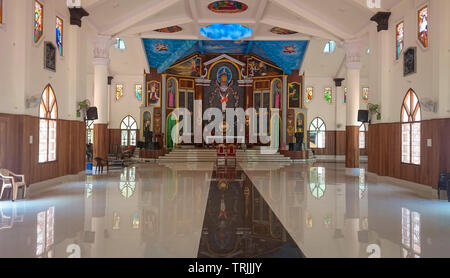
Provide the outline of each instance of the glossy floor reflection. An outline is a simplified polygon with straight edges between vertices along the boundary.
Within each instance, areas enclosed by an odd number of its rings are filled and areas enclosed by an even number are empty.
[[[224,210],[245,221],[232,232],[232,236],[245,234],[246,238],[258,243],[261,249],[284,250],[280,245],[287,249],[300,250],[307,257],[450,257],[450,204],[444,201],[431,200],[420,196],[412,189],[371,181],[363,170],[357,175],[346,175],[342,164],[322,164],[314,165],[298,164],[287,166],[274,163],[243,163],[239,166],[244,172],[230,180],[243,186],[243,190],[235,192],[236,196],[230,194],[228,203],[221,200],[219,180],[214,173],[213,163],[177,163],[162,165],[154,164],[138,165],[104,175],[88,177],[80,175],[32,196],[29,200],[0,201],[0,257],[116,257],[183,258],[214,257],[205,244],[209,232],[207,228],[210,223],[221,225],[220,220]],[[251,248],[243,253],[236,253],[234,257],[264,257],[264,252],[255,252]],[[284,253],[271,252],[271,256],[290,257]],[[234,201],[239,199],[242,209],[236,209]],[[207,205],[212,199],[213,207],[207,210]],[[208,222],[208,216],[219,221]],[[276,236],[260,239],[269,234]]]

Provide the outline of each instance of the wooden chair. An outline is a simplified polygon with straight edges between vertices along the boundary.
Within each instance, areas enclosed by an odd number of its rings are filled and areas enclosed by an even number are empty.
[[[12,201],[15,201],[17,198],[18,189],[21,187],[23,188],[23,198],[27,197],[26,196],[26,192],[27,186],[25,182],[25,178],[24,175],[18,175],[6,169],[0,169],[0,177],[2,180],[2,187],[0,193],[0,198],[2,198],[3,197],[4,189],[8,188],[12,188]]]
[[[230,159],[234,161],[234,165],[235,167],[237,163],[236,146],[234,145],[229,145],[227,149],[226,159],[228,164],[228,160],[230,160]]]
[[[224,144],[220,144],[219,146],[218,144],[217,150],[216,148],[217,152],[216,165],[219,166],[219,161],[222,161],[222,159],[225,163],[226,165],[226,148]]]

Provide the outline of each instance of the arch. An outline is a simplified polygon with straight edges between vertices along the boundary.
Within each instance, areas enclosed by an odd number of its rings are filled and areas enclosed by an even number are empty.
[[[56,161],[57,143],[57,128],[58,106],[55,94],[53,89],[51,85],[47,84],[43,91],[41,96],[41,100],[39,108],[39,157],[38,162],[40,163],[51,162]]]
[[[173,113],[169,113],[166,118],[166,130],[167,128],[166,136],[167,148],[171,149],[175,147],[176,143],[176,139],[175,142],[172,139],[172,135],[171,137],[172,130],[176,125],[178,123],[178,119],[176,115],[172,112]]]
[[[211,75],[210,77],[211,72],[217,64],[219,64],[223,62],[225,63],[229,63],[231,64],[237,69],[239,77],[238,80],[240,80],[242,79],[241,68],[234,62],[230,60],[226,59],[221,59],[211,64],[208,70],[207,80],[211,80]]]
[[[359,129],[359,148],[361,149],[365,149],[366,147],[366,135],[367,129],[365,124],[363,123],[362,123]]]
[[[283,90],[282,86],[283,82],[282,81],[280,78],[276,78],[271,81],[270,90],[270,99],[271,97],[270,103],[270,107],[282,110],[282,98]],[[274,98],[274,83],[278,81],[280,85],[279,99],[278,100],[275,96]]]
[[[167,109],[174,109],[178,107],[179,103],[179,86],[177,78],[171,77],[167,79],[167,90],[166,94],[167,98],[167,105],[166,103]],[[176,91],[169,91],[171,90],[170,88],[174,89]],[[175,86],[175,88],[171,88],[174,86]],[[173,83],[170,82],[174,81],[173,82]]]
[[[121,122],[120,126],[121,132],[121,146],[136,146],[137,134],[138,127],[137,122],[131,115],[126,115]]]
[[[422,119],[420,102],[417,95],[413,89],[409,89],[405,96],[402,103],[401,110],[401,114],[402,138],[401,142],[402,154],[402,163],[408,164],[419,165],[421,164],[421,121]]]
[[[310,137],[310,148],[317,149],[321,149],[325,148],[326,142],[326,127],[325,122],[319,117],[315,117],[311,122],[309,127]]]

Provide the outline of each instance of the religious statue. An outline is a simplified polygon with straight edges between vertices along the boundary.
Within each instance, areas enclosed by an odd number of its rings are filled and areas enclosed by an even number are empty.
[[[234,96],[235,102],[235,108],[237,108],[239,104],[239,96],[237,92],[232,88],[233,84],[232,75],[231,70],[227,67],[223,67],[218,70],[216,84],[216,88],[211,95],[209,101],[209,102],[212,107],[212,101],[215,96],[220,96],[220,101],[222,105],[222,112],[225,112],[228,104],[230,94]]]
[[[148,119],[145,123],[144,129],[145,147],[146,148],[148,148],[151,143],[152,143],[153,139],[153,132],[151,131],[151,127],[150,122]]]

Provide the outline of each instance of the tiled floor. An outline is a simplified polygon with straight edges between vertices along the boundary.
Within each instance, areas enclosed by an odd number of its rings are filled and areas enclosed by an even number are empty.
[[[0,201],[0,257],[139,257],[162,258],[179,257],[186,258],[209,257],[338,257],[415,257],[450,257],[450,203],[424,198],[412,189],[371,181],[363,170],[358,174],[347,174],[342,164],[320,164],[316,165],[298,164],[283,166],[276,163],[241,163],[237,171],[214,169],[213,163],[176,163],[163,166],[156,164],[137,165],[120,171],[92,177],[81,176],[31,196],[28,200]]]

